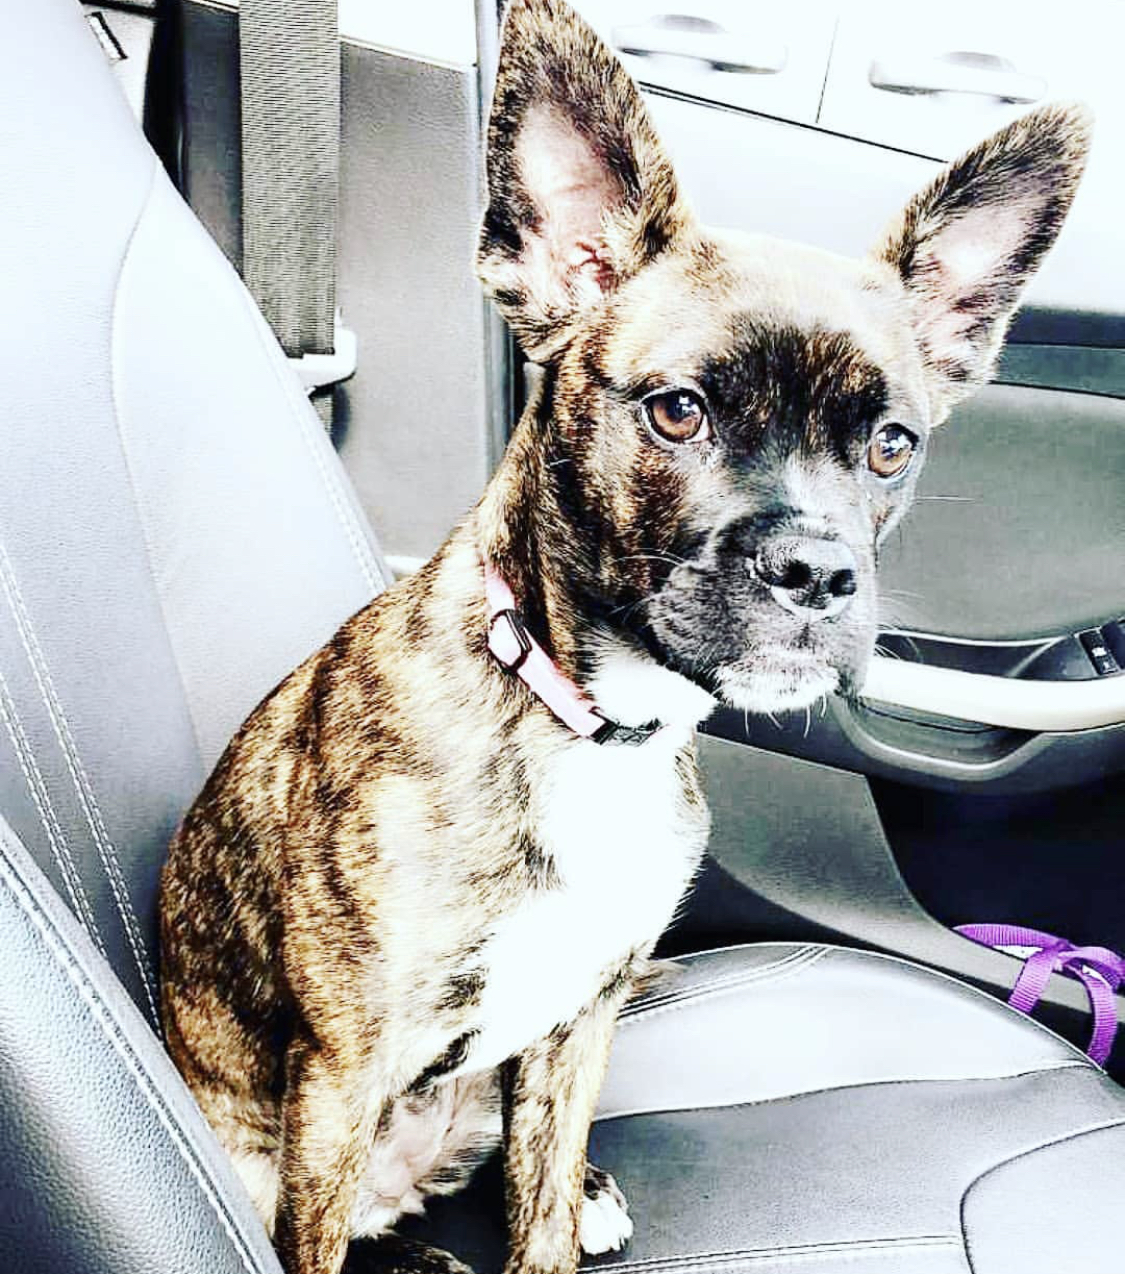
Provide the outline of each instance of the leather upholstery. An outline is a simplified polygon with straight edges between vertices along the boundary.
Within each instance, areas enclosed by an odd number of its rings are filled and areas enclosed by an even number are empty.
[[[763,944],[685,957],[623,1015],[590,1144],[590,1159],[614,1174],[629,1200],[636,1231],[627,1250],[585,1263],[618,1274],[743,1271],[753,1274],[1018,1274],[1117,1273],[1123,1266],[1115,1217],[1125,1180],[1125,1094],[1073,1046],[980,991],[892,958],[828,947]],[[448,1247],[482,1274],[501,1270],[503,1238],[498,1173],[485,1170],[466,1196],[442,1201],[411,1231]]]
[[[40,0],[21,7],[20,37],[0,46],[1,279],[0,374],[6,413],[0,507],[0,808],[152,1021],[154,1017],[154,899],[159,865],[171,831],[230,735],[257,700],[381,586],[383,577],[372,539],[321,427],[234,272],[175,193],[139,131],[76,2]]]
[[[279,1274],[277,1261],[252,1207],[160,1045],[96,948],[5,824],[0,819],[0,925],[5,963],[0,998],[0,1249],[6,1267],[18,1274],[167,1274],[180,1271],[213,1274]]]
[[[320,425],[234,272],[185,207],[144,141],[75,0],[38,0],[20,7],[19,37],[0,44],[0,247],[0,389],[5,407],[0,488],[0,810],[6,820],[0,857],[0,1160],[0,1253],[13,1269],[57,1272],[277,1271],[267,1237],[152,1032],[156,1019],[156,888],[170,833],[235,727],[263,694],[384,584],[385,576],[371,535]]]
[[[264,1231],[154,1034],[155,886],[167,838],[228,736],[256,700],[383,583],[379,555],[322,431],[236,277],[172,190],[143,142],[74,0],[37,0],[21,9],[20,38],[0,44],[0,279],[0,386],[7,409],[0,482],[0,854],[0,1254],[15,1274],[277,1274]],[[615,1271],[820,1271],[1001,1274],[1072,1267],[1099,1274],[1120,1268],[1111,1226],[1122,1189],[1122,1093],[1068,1045],[973,990],[894,961],[826,948],[754,947],[693,956],[629,1010],[622,1023],[591,1149],[631,1195],[638,1231],[628,1252],[598,1262]],[[493,1162],[464,1197],[435,1204],[427,1229],[486,1272],[501,1267],[502,1217]]]
[[[623,1015],[611,1069],[599,1100],[601,1117],[621,1117],[637,1110],[693,1108],[777,1100],[801,1093],[839,1089],[858,1084],[1001,1079],[1032,1070],[1085,1065],[1068,1044],[984,994],[905,962],[862,956],[825,946],[788,947],[765,944],[693,956],[668,981],[667,990],[651,991]],[[722,1040],[722,1048],[701,1049],[702,1039]],[[770,1040],[768,1057],[762,1054],[761,1039]],[[658,1069],[646,1064],[655,1055],[662,1060]]]

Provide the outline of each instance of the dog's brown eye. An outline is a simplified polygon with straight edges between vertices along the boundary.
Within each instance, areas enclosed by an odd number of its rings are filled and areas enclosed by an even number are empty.
[[[868,447],[867,460],[868,466],[879,478],[890,479],[901,475],[910,463],[917,441],[915,436],[898,424],[887,424],[878,429],[872,437]]]
[[[688,390],[674,390],[649,397],[644,404],[651,426],[665,439],[675,442],[684,442],[703,439],[709,435],[709,421],[705,406],[697,394]]]

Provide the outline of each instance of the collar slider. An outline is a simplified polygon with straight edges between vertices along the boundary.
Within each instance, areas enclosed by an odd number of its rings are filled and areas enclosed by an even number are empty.
[[[504,668],[512,672],[518,672],[532,651],[532,641],[519,611],[513,607],[502,609],[493,614],[490,620],[488,642],[491,653]],[[497,629],[498,621],[506,621],[506,628]]]
[[[488,649],[501,667],[517,676],[559,720],[580,737],[604,744],[635,746],[642,744],[663,727],[659,721],[651,721],[638,726],[626,726],[608,717],[556,665],[528,630],[512,591],[492,564],[486,561],[483,568],[488,619],[487,640]]]

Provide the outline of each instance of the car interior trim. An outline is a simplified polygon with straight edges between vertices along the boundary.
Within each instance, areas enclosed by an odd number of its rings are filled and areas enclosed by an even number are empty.
[[[861,694],[864,699],[963,720],[1020,730],[1067,733],[1125,723],[1125,675],[1091,681],[1028,681],[910,663],[877,655],[873,658]]]
[[[998,383],[1063,390],[1117,398],[1125,397],[1125,350],[1112,347],[1102,347],[1073,344],[1033,344],[1009,342],[1003,350],[998,368],[993,380]]]

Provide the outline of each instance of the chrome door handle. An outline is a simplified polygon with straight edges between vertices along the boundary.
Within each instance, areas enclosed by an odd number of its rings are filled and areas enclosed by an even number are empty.
[[[943,92],[991,97],[1010,103],[1028,104],[1043,98],[1048,84],[1042,77],[1021,73],[1008,60],[994,55],[965,52],[952,52],[932,57],[904,55],[881,58],[871,63],[868,80],[874,88],[906,94],[935,94]]]
[[[761,40],[728,31],[718,23],[697,16],[672,13],[656,16],[643,23],[615,27],[610,34],[613,45],[622,52],[636,56],[669,56],[702,63],[717,71],[759,75],[780,73],[788,63],[788,45],[777,41]]]

